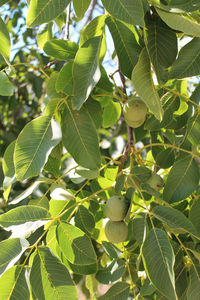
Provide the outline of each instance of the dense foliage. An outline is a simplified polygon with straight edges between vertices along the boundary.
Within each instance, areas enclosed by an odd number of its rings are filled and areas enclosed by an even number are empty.
[[[121,299],[200,300],[200,201],[199,197],[200,123],[200,4],[200,0],[37,0],[0,0],[0,164],[0,300],[83,299],[116,300]]]

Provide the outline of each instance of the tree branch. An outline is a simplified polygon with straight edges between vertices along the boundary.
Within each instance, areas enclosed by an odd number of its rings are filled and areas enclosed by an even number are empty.
[[[90,11],[87,19],[85,23],[85,25],[89,23],[92,19],[93,12],[95,7],[97,3],[97,0],[93,0],[92,3]]]
[[[69,31],[70,19],[71,7],[71,3],[69,3],[69,5],[67,7],[67,13],[66,17],[65,32],[64,39],[67,40],[69,40]]]
[[[118,171],[119,174],[123,168],[124,164],[131,149],[132,148],[134,147],[134,141],[133,136],[132,129],[131,127],[127,125],[127,128],[128,142],[124,150],[124,152],[121,159]],[[123,74],[120,69],[120,65],[118,70],[122,84],[122,89],[123,93],[127,96],[125,81],[125,78]],[[118,64],[119,66],[119,62],[118,60]]]
[[[49,62],[49,63],[40,69],[44,70],[48,69],[53,65],[55,64],[59,61],[57,59],[54,60]]]

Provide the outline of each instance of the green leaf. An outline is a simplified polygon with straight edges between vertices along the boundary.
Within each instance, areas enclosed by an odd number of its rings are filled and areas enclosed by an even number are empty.
[[[62,143],[59,143],[52,151],[48,158],[48,160],[44,167],[44,170],[48,172],[54,176],[56,178],[58,178],[60,174],[61,168],[61,160],[63,152],[63,147]]]
[[[121,22],[116,20],[115,19],[111,17],[107,17],[106,19],[106,23],[108,26],[112,36],[117,54],[119,59],[120,67],[120,68],[124,75],[125,75],[129,78],[131,78],[131,73],[137,62],[142,48],[141,47],[138,43],[134,34],[130,29]]]
[[[116,180],[115,187],[115,193],[120,194],[124,187],[125,179],[126,179],[126,175],[125,174],[121,174],[123,175],[118,176]]]
[[[200,234],[200,224],[199,220],[200,212],[200,199],[198,199],[194,204],[191,209],[189,214],[189,218],[192,223],[195,227],[199,234]]]
[[[38,300],[44,300],[46,299],[51,300],[55,299],[58,300],[73,300],[71,299],[78,300],[76,288],[66,267],[61,263],[59,259],[52,255],[49,248],[40,246],[38,249],[34,258],[30,276],[30,281],[34,294],[36,295]]]
[[[75,199],[75,196],[70,192],[66,190],[66,188],[61,185],[57,184],[58,183],[53,183],[50,190],[51,194],[50,192],[50,196],[52,199],[59,200],[63,200],[67,201]]]
[[[166,297],[171,300],[177,300],[175,289],[175,279],[173,267],[174,267],[175,259],[174,252],[165,232],[160,229],[155,228],[150,230],[148,235],[143,245],[142,250],[143,260],[145,267],[147,273],[149,278],[155,287]]]
[[[13,267],[6,271],[0,279],[0,290],[1,300],[15,299],[19,299],[28,300],[30,299],[30,293],[25,276],[26,270],[23,266],[18,265]]]
[[[183,158],[176,160],[168,175],[163,194],[164,200],[170,203],[178,202],[179,201],[185,199],[197,188],[199,180],[199,171],[198,166],[190,154],[183,157]]]
[[[5,213],[1,215],[0,216],[0,224],[5,228],[7,228],[11,226],[12,225],[18,225],[23,224],[30,221],[35,222],[33,221],[42,220],[49,220],[51,216],[47,210],[41,207],[35,206],[20,206],[13,209],[12,209]]]
[[[99,282],[103,284],[110,284],[120,279],[125,271],[125,261],[121,259],[116,259],[118,260],[114,260],[106,265],[105,268],[100,268],[96,274],[95,277],[97,280]]]
[[[91,0],[73,0],[73,7],[78,18],[81,19],[82,19],[90,4]]]
[[[101,73],[99,67],[99,58],[102,39],[102,36],[97,36],[86,41],[79,49],[75,57],[73,68],[72,72],[74,81],[73,92],[74,96],[72,102],[73,100],[73,108],[79,110],[82,105],[87,99],[95,86],[101,77]]]
[[[104,242],[103,240],[102,245],[104,249],[107,254],[108,255],[112,258],[116,259],[120,257],[122,254],[122,252],[113,244],[109,242],[105,241]]]
[[[161,194],[153,188],[147,183],[142,183],[141,186],[141,188],[144,193],[143,196],[144,194],[144,198],[147,196],[147,200],[151,198],[151,197],[149,198],[150,195],[155,197],[156,198],[160,200],[162,200]],[[148,196],[146,195],[148,194]]]
[[[199,300],[200,298],[200,278],[198,273],[196,267],[192,266],[190,270],[189,283],[187,291],[187,300],[195,300],[193,299]]]
[[[11,238],[0,242],[0,275],[2,275],[6,270],[10,268],[18,261],[22,254],[26,249],[29,245],[28,241],[24,239],[15,238]]]
[[[186,134],[187,138],[191,143],[193,145],[197,146],[199,145],[199,141],[200,123],[200,116],[198,112],[197,111],[188,121],[187,126],[187,130]]]
[[[7,76],[4,72],[0,72],[0,95],[5,96],[12,96],[14,92],[14,87],[10,81]]]
[[[54,19],[56,20],[54,20],[59,29],[59,33],[61,33],[64,25],[66,24],[66,19],[67,15],[66,17],[67,10],[64,10],[59,16]]]
[[[37,35],[37,43],[40,48],[43,49],[44,46],[46,42],[52,39],[52,32],[53,22],[48,22],[50,23],[41,26],[39,31]]]
[[[173,29],[183,32],[188,35],[197,36],[195,37],[200,37],[200,24],[196,23],[190,19],[178,14],[173,13],[162,10],[157,8],[156,10],[161,18],[167,25]]]
[[[5,58],[9,60],[10,54],[11,44],[10,39],[9,32],[5,24],[1,18],[0,16],[0,38],[1,42],[0,47],[0,52]],[[2,80],[1,78],[0,80]]]
[[[75,200],[68,200],[70,201],[62,200],[57,200],[51,199],[49,203],[49,212],[51,213],[52,217],[56,217],[60,214],[65,210],[66,210],[66,212],[63,216],[63,219],[65,219],[73,212],[76,202]],[[61,218],[62,220],[62,217]]]
[[[87,25],[87,26],[82,32],[81,30],[80,39],[80,46],[81,46],[88,40],[94,37],[101,36],[102,38],[101,46],[100,47],[99,60],[101,63],[106,53],[106,48],[105,29],[105,23],[106,15],[101,15],[96,17]],[[102,66],[99,67],[102,68]]]
[[[24,191],[11,201],[10,200],[9,204],[16,204],[25,199],[29,197],[39,186],[39,185],[43,183],[50,184],[52,183],[51,179],[50,179],[43,177],[39,177],[41,178],[37,178],[39,179],[37,180],[26,189]]]
[[[102,189],[108,188],[112,186],[113,185],[115,180],[111,180],[102,176],[99,176],[97,179],[97,181]]]
[[[132,175],[141,182],[145,182],[146,181],[151,177],[152,173],[150,169],[146,167],[142,166],[140,167],[138,166],[134,166],[131,170],[130,174]]]
[[[155,206],[157,207],[154,207],[152,212],[154,216],[162,222],[168,225],[170,228],[184,230],[184,231],[189,233],[195,237],[199,239],[200,239],[200,233],[198,236],[198,234],[190,220],[182,213],[178,210],[171,207],[159,206]]]
[[[110,102],[104,107],[103,116],[103,127],[106,128],[110,127],[117,123],[118,119],[120,118],[121,112],[121,107],[120,103],[112,101],[108,101]]]
[[[158,165],[162,168],[168,168],[173,165],[175,159],[174,150],[175,149],[168,147],[170,148],[165,149],[158,153],[158,155],[156,157],[156,161]]]
[[[116,166],[108,166],[108,167],[104,169],[104,174],[105,178],[109,179],[113,181],[114,180],[115,182],[118,172],[118,167]]]
[[[15,170],[14,165],[13,157],[15,145],[16,140],[14,140],[7,148],[4,154],[3,159],[3,163],[2,165],[5,178],[4,179],[3,185],[4,189],[8,188],[9,185],[14,183],[16,180]]]
[[[180,105],[180,99],[176,96],[178,95],[172,95],[172,94],[167,92],[167,93],[162,96],[161,101],[162,106],[164,113],[163,117],[162,122],[159,122],[153,115],[149,115],[145,123],[145,129],[152,130],[150,131],[155,131],[159,130],[164,127],[170,126],[170,124],[173,120],[173,115],[176,110],[176,114],[178,109]]]
[[[44,112],[44,116],[52,117],[53,116],[55,112],[57,112],[59,107],[61,104],[61,102],[63,102],[62,98],[52,98],[48,103],[46,107]],[[56,77],[57,79],[57,76]]]
[[[26,21],[26,26],[31,27],[42,24],[42,23],[46,23],[56,18],[67,6],[71,1],[72,0],[61,0],[63,1],[57,0],[31,0],[31,2],[28,11]]]
[[[139,214],[137,214],[130,222],[129,226],[130,236],[132,239],[134,238],[140,246],[142,245],[145,240],[148,230],[145,214],[141,213]]]
[[[163,116],[163,111],[159,97],[153,83],[151,72],[150,62],[146,48],[144,48],[141,53],[138,62],[133,70],[132,75],[132,81],[136,91],[141,98],[146,104],[152,112],[157,119],[161,121]]]
[[[0,0],[0,6],[1,6],[9,1],[10,0]]]
[[[200,92],[200,82],[195,88],[191,96],[190,95],[190,99],[197,103],[199,102]]]
[[[73,273],[83,275],[95,274],[97,271],[97,265],[96,263],[88,265],[82,265],[72,264],[72,263],[68,261],[67,263],[67,267],[69,265],[70,268]]]
[[[65,109],[62,116],[62,123],[63,142],[64,146],[67,150],[72,156],[77,163],[86,168],[92,169],[96,169],[100,167],[101,161],[97,134],[95,126],[86,108],[82,107],[80,111],[75,111],[71,109],[67,102],[65,102]]]
[[[101,77],[97,85],[97,89],[98,88],[101,90],[108,92],[110,95],[113,91],[113,87],[114,87],[110,80],[109,79],[107,74],[105,70],[101,64],[100,68],[101,72]],[[102,100],[97,98],[96,100],[98,101]],[[93,95],[93,98],[95,98],[95,95]],[[105,98],[107,97],[103,97],[101,98]]]
[[[168,0],[169,3],[166,3],[166,5],[158,4],[157,0],[154,0],[153,3],[153,5],[155,1],[155,5],[159,5],[157,6],[165,10],[179,12],[185,12],[183,11],[191,12],[196,10],[200,7],[199,0],[174,0],[170,1]]]
[[[46,197],[42,196],[41,198],[37,198],[29,200],[28,205],[37,206],[42,207],[48,210],[49,210],[49,199]]]
[[[169,75],[171,79],[172,78],[182,78],[189,77],[197,75],[199,75],[200,71],[200,66],[199,68],[200,62],[200,38],[194,38],[191,42],[187,43],[184,47],[182,47],[179,53],[179,55],[177,59],[173,65]]]
[[[76,173],[82,177],[85,178],[90,179],[94,179],[100,176],[100,173],[98,169],[94,170],[86,169],[88,168],[84,168],[80,166],[77,168],[76,169]]]
[[[58,248],[58,244],[56,238],[56,225],[51,225],[49,229],[46,236],[46,246],[48,246],[55,256],[58,256],[57,250]]]
[[[81,33],[80,38],[80,45],[82,45],[88,40],[94,37],[101,36],[103,35],[105,27],[105,21],[106,15],[100,15],[93,19]]]
[[[114,2],[111,0],[102,0],[103,5],[108,12],[114,17],[123,21],[130,24],[142,26],[142,27],[145,26],[144,19],[144,17],[143,4],[141,0],[134,0],[136,1],[128,0],[115,0]]]
[[[96,296],[93,297],[93,294],[94,296],[96,292],[97,294],[98,287],[98,283],[94,276],[95,275],[87,275],[86,278],[85,284],[87,289],[88,289],[90,294],[93,298],[95,300]]]
[[[181,300],[186,300],[186,295],[188,284],[188,270],[183,261],[184,259],[180,250],[181,249],[177,247],[177,243],[176,245],[176,250],[175,251],[179,251],[179,253],[177,252],[176,263],[175,267],[176,277],[176,284],[177,298]],[[181,261],[182,259],[182,263]]]
[[[56,83],[55,88],[56,86],[56,91],[59,92],[63,91],[64,93],[68,95],[72,95],[73,93],[73,78],[72,73],[73,61],[71,61],[62,67],[62,68],[59,73]]]
[[[78,208],[78,209],[75,216],[75,225],[83,231],[90,236],[93,234],[93,230],[95,226],[95,221],[93,216],[89,211],[87,208],[82,205],[81,204]]]
[[[55,99],[58,98],[62,98],[63,96],[62,94],[57,92],[56,87],[56,83],[59,76],[59,73],[55,72],[56,73],[52,73],[48,81],[47,82],[46,91],[47,95],[50,99],[55,98]],[[47,106],[48,108],[48,103]],[[50,104],[51,106],[51,103]]]
[[[48,56],[52,56],[57,59],[61,60],[65,60],[72,59],[74,58],[78,49],[77,43],[64,40],[57,39],[53,39],[51,40],[46,42],[43,48],[43,49]]]
[[[151,60],[156,72],[159,81],[165,80],[166,75],[164,73],[166,68],[167,68],[173,63],[176,58],[177,52],[178,51],[177,46],[177,40],[176,33],[169,28],[158,16],[149,16],[146,20],[146,26],[145,37],[147,49]]]
[[[0,223],[7,231],[11,231],[11,237],[14,238],[27,238],[39,228],[47,223],[48,223],[51,218],[49,212],[45,209],[41,207],[37,206],[30,205],[28,206],[21,206],[13,209],[4,214],[0,214]]]
[[[92,243],[90,239],[83,231],[76,227],[70,224],[64,223],[60,223],[57,228],[57,240],[61,250],[63,253],[64,257],[68,260],[73,264],[81,266],[85,266],[92,265],[97,263],[97,259]]]
[[[104,295],[97,298],[99,300],[127,300],[129,295],[130,287],[128,283],[124,282],[118,282],[114,284]]]
[[[156,290],[156,289],[153,285],[149,280],[148,278],[147,278],[144,283],[140,290],[140,296],[145,296],[152,295]]]
[[[97,129],[98,129],[102,126],[103,118],[103,110],[99,102],[95,100],[91,97],[90,96],[85,104],[85,106],[87,109]]]
[[[17,139],[15,148],[14,157],[15,168],[16,172],[16,176],[18,180],[24,180],[30,177],[37,176],[41,171],[43,167],[47,161],[52,149],[60,142],[61,138],[61,132],[59,124],[55,121],[49,117],[45,116],[41,116],[33,120],[27,124],[21,132]]]

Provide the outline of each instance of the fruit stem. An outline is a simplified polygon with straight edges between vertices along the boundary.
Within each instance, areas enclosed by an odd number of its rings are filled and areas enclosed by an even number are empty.
[[[118,175],[120,173],[123,168],[124,164],[131,149],[134,148],[134,141],[132,129],[131,127],[127,125],[127,128],[128,142],[124,150],[124,152],[121,159],[118,171]],[[119,66],[118,70],[120,77],[122,85],[122,91],[127,98],[126,86],[125,83],[126,81],[124,76],[120,69],[119,59],[118,61],[118,66]]]
[[[124,150],[124,152],[121,159],[118,171],[119,174],[123,168],[124,164],[131,149],[134,148],[134,143],[132,131],[132,128],[127,125],[127,126],[128,142]]]

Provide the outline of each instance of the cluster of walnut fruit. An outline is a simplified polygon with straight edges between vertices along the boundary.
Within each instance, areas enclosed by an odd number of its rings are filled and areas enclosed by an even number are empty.
[[[128,210],[128,204],[126,200],[123,196],[113,195],[107,202],[105,206],[105,216],[110,219],[106,224],[105,229],[105,233],[108,240],[113,243],[118,243],[123,242],[127,239],[128,231],[128,227],[124,221]],[[123,108],[123,112],[125,120],[128,126],[135,128],[140,127],[145,121],[147,113],[147,106],[140,98],[136,97],[134,98],[130,98],[125,104]],[[148,179],[147,183],[148,183],[150,187],[157,191],[163,188],[164,184],[163,180],[161,176],[157,174],[152,174],[152,176]],[[140,182],[131,174],[127,176],[126,183],[126,188],[133,187],[139,189]]]

